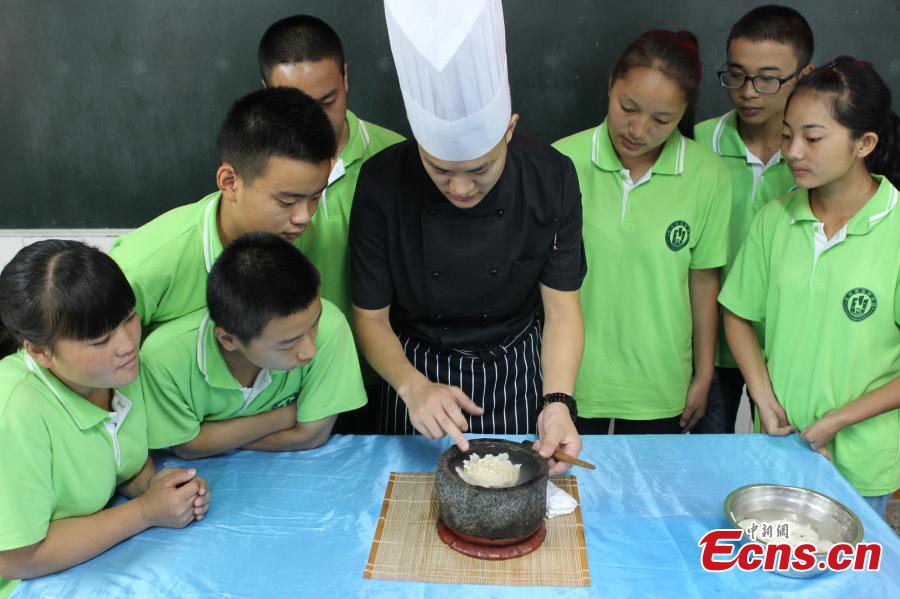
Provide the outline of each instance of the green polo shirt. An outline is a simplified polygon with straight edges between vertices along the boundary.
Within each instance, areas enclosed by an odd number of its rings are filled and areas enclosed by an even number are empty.
[[[243,389],[228,368],[214,334],[214,326],[205,309],[161,326],[148,337],[141,349],[145,399],[147,407],[149,444],[153,448],[169,447],[191,441],[199,432],[201,423],[208,420],[223,420],[266,412],[297,400],[297,420],[301,422],[313,421],[363,406],[366,400],[353,338],[346,320],[337,308],[327,300],[323,300],[316,342],[317,353],[309,364],[289,371],[261,371],[252,389]]]
[[[743,241],[748,233],[753,218],[766,203],[785,194],[795,186],[790,170],[780,151],[765,165],[749,152],[738,131],[736,111],[731,111],[719,117],[705,121],[695,127],[695,140],[720,156],[730,174],[732,186],[732,198],[729,235],[728,261],[723,270],[723,281],[727,274]],[[738,367],[728,347],[721,322],[717,350],[717,365],[732,368]],[[763,326],[761,322],[756,326],[758,335],[762,338]]]
[[[382,127],[363,121],[347,109],[346,116],[349,132],[348,140],[329,176],[328,185],[322,196],[319,206],[304,234],[295,243],[318,269],[322,273],[321,296],[335,304],[348,320],[352,319],[350,288],[350,267],[348,245],[349,220],[353,198],[361,166],[369,158],[383,149],[405,139],[401,135]]]
[[[645,177],[633,183],[616,155],[605,123],[556,142],[554,146],[573,160],[579,179],[583,204],[583,235],[589,270],[580,292],[585,324],[585,349],[575,391],[580,416],[591,418],[612,417],[640,420],[674,417],[682,412],[692,373],[692,321],[688,282],[689,269],[721,268],[726,261],[731,186],[727,170],[713,153],[675,131],[665,143],[660,156]]]
[[[117,390],[112,401],[113,412],[105,411],[69,389],[50,372],[37,364],[23,351],[0,360],[0,552],[38,543],[45,538],[51,521],[70,517],[90,515],[103,509],[113,495],[117,486],[138,474],[146,462],[148,454],[146,417],[139,379],[130,385]],[[17,582],[0,579],[0,597],[10,593]]]
[[[206,280],[211,267],[223,250],[217,227],[217,214],[221,193],[216,191],[196,203],[174,208],[141,227],[118,238],[109,253],[123,270],[136,295],[136,309],[144,326],[156,325],[176,319],[206,306]]]
[[[877,192],[833,239],[825,241],[822,226],[810,210],[807,190],[801,188],[766,206],[755,219],[718,299],[722,305],[747,321],[765,321],[765,357],[774,392],[792,424],[801,431],[826,414],[887,383],[900,376],[900,214],[897,191],[886,178],[876,177],[880,184]],[[900,410],[894,410],[841,430],[829,446],[836,467],[864,496],[879,496],[900,488]]]
[[[322,196],[319,206],[304,234],[295,243],[318,269],[322,273],[320,295],[335,304],[352,324],[352,305],[350,289],[350,265],[348,241],[350,214],[360,168],[366,160],[383,149],[403,140],[403,136],[387,129],[360,119],[352,111],[346,110],[346,118],[349,129],[348,140],[329,176],[328,185]],[[377,376],[365,362],[361,360],[366,384],[377,381]]]

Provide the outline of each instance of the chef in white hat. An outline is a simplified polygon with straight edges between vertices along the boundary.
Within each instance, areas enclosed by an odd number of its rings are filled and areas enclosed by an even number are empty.
[[[449,435],[465,452],[469,445],[462,433],[539,434],[535,448],[548,459],[556,449],[575,456],[583,446],[573,423],[578,414],[572,395],[583,348],[583,325],[578,292],[587,269],[581,235],[581,199],[576,174],[570,160],[543,143],[514,132],[519,116],[511,112],[502,6],[499,0],[386,0],[385,12],[391,45],[413,139],[388,148],[367,161],[361,170],[351,215],[350,236],[354,322],[364,356],[383,380],[377,412],[379,432],[406,435],[416,431],[432,439]],[[553,464],[551,473],[565,470],[565,464]]]

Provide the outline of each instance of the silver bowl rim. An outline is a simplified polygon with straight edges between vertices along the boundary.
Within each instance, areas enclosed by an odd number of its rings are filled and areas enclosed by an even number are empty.
[[[732,516],[730,507],[737,495],[749,489],[758,488],[774,488],[804,491],[820,497],[831,502],[846,512],[857,527],[857,537],[852,541],[847,541],[852,545],[857,545],[862,541],[864,534],[864,526],[856,514],[843,503],[825,494],[809,488],[771,483],[755,483],[740,487],[732,491],[726,498],[723,505],[723,509],[726,517],[733,525],[737,529],[741,528]],[[816,551],[815,554],[827,554],[827,551]],[[765,545],[766,541],[757,541]]]

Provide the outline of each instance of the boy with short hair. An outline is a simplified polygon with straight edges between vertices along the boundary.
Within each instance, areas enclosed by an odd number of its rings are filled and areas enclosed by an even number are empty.
[[[336,135],[337,145],[337,158],[322,196],[320,209],[313,215],[310,234],[300,239],[297,245],[322,273],[322,297],[334,303],[349,320],[351,316],[350,281],[348,241],[349,218],[360,168],[366,160],[383,149],[405,139],[400,134],[361,119],[347,108],[348,80],[348,67],[341,42],[336,32],[324,21],[310,15],[295,15],[281,20],[270,26],[261,39],[258,50],[258,60],[263,85],[267,87],[282,86],[299,89],[318,102],[328,116]]]
[[[236,101],[229,111],[219,133],[217,147],[221,164],[216,173],[217,191],[195,203],[173,209],[116,240],[111,252],[131,284],[137,300],[136,309],[147,330],[195,311],[206,306],[205,287],[210,268],[225,246],[244,233],[257,230],[275,234],[295,244],[312,218],[328,179],[336,149],[335,136],[329,120],[317,102],[298,90],[286,88],[274,88],[253,92]]]
[[[308,233],[298,240],[297,245],[322,273],[321,296],[335,304],[352,324],[349,247],[348,243],[350,214],[361,166],[365,161],[385,148],[403,140],[402,136],[392,131],[361,119],[348,108],[348,66],[341,41],[335,30],[322,20],[310,15],[294,15],[277,21],[266,30],[259,43],[258,60],[262,84],[266,87],[283,86],[299,89],[317,101],[326,113],[335,133],[337,142],[337,159],[332,169],[317,212],[312,217]],[[343,414],[335,428],[335,432],[362,434],[375,433],[371,404],[358,412]],[[370,393],[375,393],[377,377],[362,359],[364,380]]]
[[[209,308],[162,325],[145,340],[141,355],[150,448],[170,447],[183,459],[201,458],[239,448],[272,451],[300,450],[316,447],[327,441],[338,413],[360,407],[366,403],[354,342],[346,320],[333,304],[319,297],[319,276],[313,264],[296,248],[272,234],[257,232],[244,235],[225,248],[213,266],[205,289]]]
[[[723,115],[698,124],[695,129],[696,140],[709,147],[721,158],[731,174],[732,198],[728,259],[721,275],[724,280],[757,212],[768,202],[788,192],[795,183],[780,151],[786,102],[798,79],[812,70],[811,60],[814,49],[813,34],[806,20],[795,9],[774,5],[765,5],[752,10],[734,24],[727,40],[727,61],[719,73],[720,82],[727,90],[734,109]],[[738,409],[743,390],[744,380],[730,352],[720,325],[717,353],[716,371],[705,416],[694,429],[694,433],[733,433]]]

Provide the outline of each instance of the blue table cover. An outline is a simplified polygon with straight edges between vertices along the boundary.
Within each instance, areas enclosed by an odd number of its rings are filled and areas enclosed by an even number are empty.
[[[237,452],[190,463],[206,478],[214,496],[208,517],[181,530],[156,528],[145,531],[84,564],[56,574],[19,584],[12,597],[311,597],[334,596],[399,597],[533,597],[646,596],[867,597],[900,597],[900,539],[825,459],[796,436],[777,438],[760,435],[676,435],[668,436],[586,436],[582,458],[599,465],[595,472],[574,467],[569,473],[577,475],[592,585],[580,588],[477,586],[371,580],[362,578],[390,471],[431,471],[450,440],[431,441],[420,437],[336,436],[320,449],[291,453]],[[735,487],[762,482],[809,487],[839,500],[856,512],[865,527],[865,541],[883,544],[882,566],[879,572],[828,572],[813,579],[790,579],[765,571],[712,573],[702,570],[698,540],[711,529],[729,527],[723,512],[723,500]],[[187,463],[167,454],[160,466],[181,466]]]

